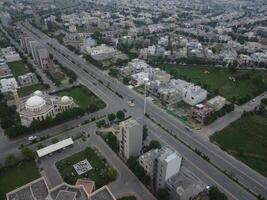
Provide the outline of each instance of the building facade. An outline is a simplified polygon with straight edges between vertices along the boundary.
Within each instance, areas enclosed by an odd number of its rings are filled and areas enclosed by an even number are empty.
[[[20,86],[23,87],[33,85],[38,83],[39,82],[37,77],[35,73],[30,72],[20,76],[18,76],[18,81]]]
[[[124,121],[120,122],[118,126],[118,130],[116,135],[119,142],[119,152],[121,156],[124,160],[128,160],[130,156],[139,156],[142,148],[142,136],[143,138],[142,130],[142,126],[135,120],[131,118]]]
[[[182,157],[175,152],[170,149],[166,147],[164,147],[160,149],[154,149],[146,153],[139,157],[139,163],[150,177],[152,181],[152,186],[155,191],[159,189],[164,188],[165,186],[166,181],[171,177],[179,173],[182,160]]]
[[[38,121],[42,121],[48,118],[49,117],[53,118],[59,113],[63,112],[76,106],[72,97],[66,96],[61,97],[55,96],[51,96],[42,92],[38,90],[37,90],[27,99],[21,102],[18,111],[20,115],[22,125],[29,126],[34,120]]]

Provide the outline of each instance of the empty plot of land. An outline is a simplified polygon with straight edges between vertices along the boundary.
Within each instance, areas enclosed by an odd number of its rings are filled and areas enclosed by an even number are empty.
[[[252,113],[247,116],[243,116],[238,120],[220,132],[214,134],[211,138],[212,141],[217,143],[219,146],[249,166],[265,176],[267,176],[267,153],[266,155],[267,149],[267,118],[253,113]]]

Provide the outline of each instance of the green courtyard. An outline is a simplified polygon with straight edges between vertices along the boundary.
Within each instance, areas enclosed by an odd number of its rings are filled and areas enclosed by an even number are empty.
[[[220,68],[198,67],[188,67],[173,65],[161,65],[160,67],[170,73],[173,77],[178,78],[192,82],[201,86],[207,90],[214,95],[220,94],[222,96],[226,98],[230,101],[236,101],[236,103],[241,104],[251,99],[267,89],[267,73],[262,71],[250,70],[236,70],[235,72],[231,72],[227,69]]]
[[[20,97],[22,97],[27,96],[33,93],[34,91],[39,90],[43,90],[45,89],[43,84],[37,84],[29,86],[19,88],[18,91],[19,98]]]
[[[249,166],[263,175],[267,177],[267,130],[267,118],[257,114],[253,113],[248,114],[243,116],[238,120],[233,123],[223,130],[210,137],[211,141],[219,145],[223,149],[237,158]]]
[[[94,94],[85,87],[86,86],[78,85],[80,86],[75,86],[71,88],[58,92],[54,95],[65,96],[65,95],[73,97],[74,101],[80,106],[83,108],[88,108],[92,107],[96,110],[98,110],[103,108],[106,106],[105,103]]]
[[[30,70],[22,61],[15,61],[17,62],[12,62],[8,63],[8,65],[10,68],[14,76],[15,77],[19,77],[17,76],[23,75],[31,71]]]
[[[95,150],[89,147],[86,148],[86,149],[71,156],[62,160],[57,162],[56,166],[65,182],[69,183],[70,184],[75,184],[77,179],[80,178],[88,178],[91,180],[95,181],[95,184],[97,188],[99,188],[115,180],[117,175],[117,172],[113,169],[108,166],[104,158]],[[93,168],[89,171],[84,173],[85,174],[78,175],[73,167],[73,165],[85,159],[86,159],[88,160],[92,167]]]
[[[0,169],[0,199],[5,199],[5,195],[9,192],[36,179],[40,177],[40,175],[37,167],[34,161],[24,161],[15,166],[3,168]]]

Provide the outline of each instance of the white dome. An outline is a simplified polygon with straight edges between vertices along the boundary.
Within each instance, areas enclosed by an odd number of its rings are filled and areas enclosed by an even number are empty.
[[[40,98],[43,94],[42,91],[38,90],[36,90],[33,94],[35,96],[39,96]]]
[[[61,99],[62,102],[65,103],[69,102],[71,100],[70,97],[66,96],[63,96]]]
[[[42,97],[38,96],[33,96],[31,97],[27,100],[25,104],[27,110],[28,109],[33,111],[36,110],[40,110],[46,103],[44,99]]]

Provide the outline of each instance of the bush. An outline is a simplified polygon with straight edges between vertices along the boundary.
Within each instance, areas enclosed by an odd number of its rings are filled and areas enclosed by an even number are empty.
[[[117,112],[116,115],[117,119],[122,120],[125,118],[125,113],[121,110]]]
[[[148,151],[154,149],[160,149],[161,147],[161,145],[159,141],[153,140],[152,140],[149,145],[148,147]]]
[[[119,152],[119,143],[116,136],[114,135],[110,132],[109,132],[106,137],[104,137],[105,142],[109,145],[112,150],[117,153]]]
[[[5,165],[8,166],[13,166],[17,164],[18,162],[17,158],[12,154],[10,154],[6,156],[5,159]]]
[[[115,169],[111,168],[112,169],[109,169],[107,174],[109,179],[109,180],[113,181],[116,180],[117,176],[117,171]]]
[[[110,113],[109,115],[108,113],[108,118],[110,122],[115,120],[116,119],[116,115],[114,113]]]
[[[24,160],[32,160],[30,159],[34,158],[34,154],[32,149],[28,147],[24,147],[21,151],[22,156]]]

